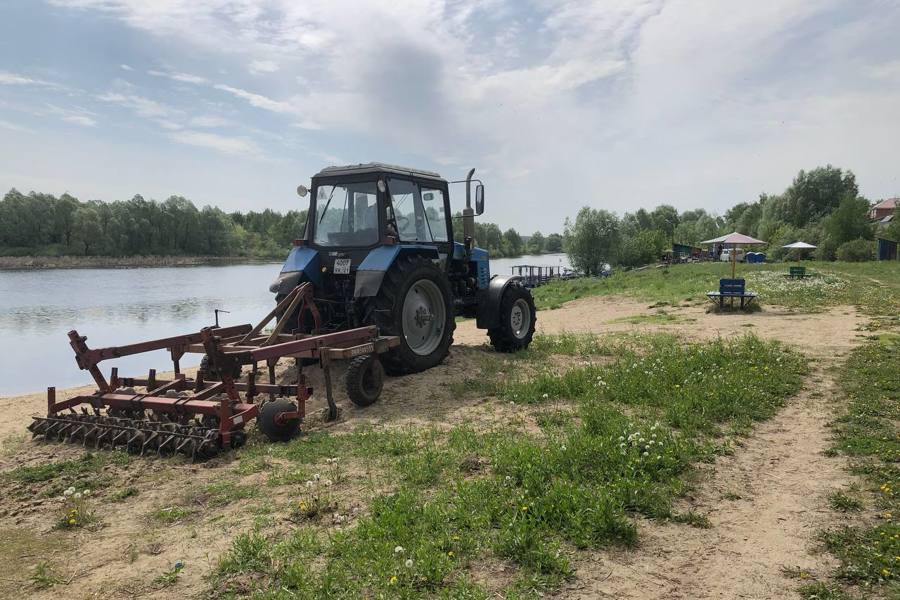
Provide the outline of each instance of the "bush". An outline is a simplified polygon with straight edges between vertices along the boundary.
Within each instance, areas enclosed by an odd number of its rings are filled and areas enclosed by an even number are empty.
[[[859,262],[875,260],[875,250],[873,241],[860,238],[852,241],[847,242],[838,247],[836,255],[838,260],[850,262]]]

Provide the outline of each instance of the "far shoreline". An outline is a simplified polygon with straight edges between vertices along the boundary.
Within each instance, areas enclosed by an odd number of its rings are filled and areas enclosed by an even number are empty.
[[[284,259],[268,258],[206,256],[141,256],[119,257],[93,256],[0,256],[0,271],[31,271],[57,269],[122,268],[184,267],[199,266],[222,266],[248,264],[273,264],[282,263]]]

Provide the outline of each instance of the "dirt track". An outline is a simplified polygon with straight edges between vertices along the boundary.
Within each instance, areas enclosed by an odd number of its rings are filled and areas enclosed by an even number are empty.
[[[749,332],[793,344],[814,358],[814,374],[807,379],[807,388],[774,418],[763,424],[731,455],[710,466],[695,496],[684,500],[685,507],[708,516],[714,527],[706,529],[644,521],[640,525],[640,547],[632,551],[605,551],[582,555],[576,561],[577,577],[556,595],[563,598],[790,598],[797,583],[783,573],[783,568],[798,567],[820,575],[828,571],[829,557],[812,552],[814,532],[836,518],[827,508],[827,495],[848,481],[841,460],[822,456],[829,442],[828,424],[834,382],[829,377],[830,368],[856,344],[862,320],[851,307],[843,307],[819,314],[796,314],[771,308],[752,314],[707,314],[701,305],[665,309],[675,320],[631,323],[627,319],[654,314],[657,310],[626,299],[590,298],[573,302],[558,310],[539,312],[538,330],[548,333],[567,331],[597,332],[666,330],[697,340]],[[209,481],[217,468],[228,468],[228,462],[172,468],[150,461],[132,468],[129,475],[143,491],[129,506],[111,505],[98,532],[80,535],[70,543],[83,546],[84,569],[67,567],[73,578],[68,586],[49,591],[45,596],[104,597],[179,597],[204,591],[203,568],[187,572],[175,590],[151,590],[126,582],[153,579],[177,556],[194,565],[213,565],[231,536],[246,528],[243,522],[224,528],[214,522],[167,529],[165,539],[147,539],[144,522],[134,516],[149,512],[190,483]],[[455,337],[460,346],[444,365],[418,376],[388,381],[381,402],[365,410],[356,409],[341,397],[342,417],[333,428],[338,432],[366,422],[450,423],[482,418],[504,418],[504,406],[485,412],[485,399],[456,400],[449,392],[449,383],[459,379],[479,361],[480,352],[471,347],[483,344],[486,336],[470,322],[462,322]],[[81,449],[21,441],[29,416],[43,411],[45,396],[37,394],[0,400],[0,407],[9,417],[0,423],[0,470],[80,455]],[[51,535],[49,520],[42,516],[42,501],[32,506],[19,506],[0,499],[0,530]],[[38,562],[34,555],[0,557],[29,565]],[[138,559],[125,563],[123,555],[139,541]],[[0,596],[16,588],[0,582]],[[158,552],[144,550],[154,544],[162,544]],[[314,411],[323,407],[314,402],[309,407]],[[236,514],[231,506],[221,514]]]

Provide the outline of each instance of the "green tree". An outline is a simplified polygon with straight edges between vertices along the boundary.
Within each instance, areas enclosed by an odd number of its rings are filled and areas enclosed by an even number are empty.
[[[619,245],[619,222],[616,216],[609,211],[592,209],[584,206],[579,212],[573,224],[567,218],[564,236],[564,246],[573,267],[588,275],[599,275],[603,264],[607,262],[614,263]]]
[[[80,242],[83,246],[83,254],[87,255],[91,255],[94,249],[98,246],[103,235],[103,231],[101,227],[99,215],[96,209],[90,206],[76,208],[73,217],[72,236],[75,241]]]
[[[545,250],[545,239],[543,235],[540,231],[535,231],[530,238],[528,244],[528,252],[532,254],[542,254]]]
[[[858,191],[855,175],[851,172],[828,165],[808,172],[801,170],[791,185],[784,193],[785,205],[785,221],[797,227],[802,227],[831,213],[845,197],[857,197]]]
[[[552,233],[547,236],[545,244],[546,252],[551,253],[558,253],[563,251],[563,236],[557,233]]]
[[[824,220],[824,228],[826,236],[831,240],[834,245],[839,246],[845,243],[859,238],[872,239],[872,229],[868,222],[867,213],[870,207],[867,199],[854,195],[846,195],[835,210]]]
[[[673,237],[675,229],[679,222],[679,218],[677,210],[673,207],[669,205],[658,205],[650,214],[652,228],[663,232],[669,238]],[[642,229],[650,229],[646,227]]]
[[[510,228],[503,233],[502,245],[505,256],[518,256],[522,254],[524,246],[522,239],[515,229]]]
[[[838,260],[852,262],[861,262],[875,259],[875,245],[873,240],[860,238],[859,239],[848,241],[839,246],[836,253]]]

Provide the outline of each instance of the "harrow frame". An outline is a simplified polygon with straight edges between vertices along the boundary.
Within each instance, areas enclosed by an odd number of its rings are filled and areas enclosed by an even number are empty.
[[[143,454],[147,449],[188,453],[194,458],[211,456],[223,448],[240,446],[246,438],[245,425],[259,415],[262,404],[258,396],[293,398],[292,410],[279,411],[274,418],[277,425],[298,424],[306,417],[306,403],[313,393],[303,371],[304,363],[317,362],[323,371],[329,420],[337,419],[337,407],[333,399],[331,365],[335,361],[383,353],[401,342],[396,336],[380,336],[375,325],[328,333],[319,333],[320,317],[314,302],[312,284],[304,283],[296,288],[255,326],[206,327],[198,332],[121,346],[91,349],[86,338],[73,329],[67,334],[79,368],[90,373],[98,389],[94,393],[57,401],[55,387],[47,388],[47,417],[35,417],[29,428],[35,436],[93,442],[96,447],[121,445]],[[114,366],[108,380],[97,366],[103,361],[162,349],[169,350],[175,376],[170,379],[158,378],[154,368],[145,377],[120,377]],[[283,334],[287,317],[278,318],[272,333],[262,333],[267,324],[280,315],[304,315],[308,313],[313,323],[312,333]],[[187,353],[206,354],[209,372],[199,369],[195,378],[188,377],[180,370],[180,359]],[[292,385],[277,384],[275,376],[276,365],[283,358],[293,359],[297,382]],[[246,381],[239,381],[233,375],[245,366],[251,366]],[[258,382],[260,362],[267,366],[268,383]],[[218,374],[219,380],[205,378],[211,373]],[[145,388],[145,392],[136,392],[135,387]]]

